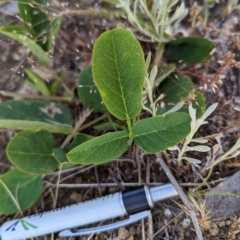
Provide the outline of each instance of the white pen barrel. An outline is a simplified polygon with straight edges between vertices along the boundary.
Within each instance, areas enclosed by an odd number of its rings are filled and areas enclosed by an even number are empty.
[[[89,224],[100,221],[123,216],[127,214],[122,201],[122,196],[120,192],[112,194],[102,197],[86,201],[73,205],[55,209],[40,213],[30,216],[19,219],[14,220],[7,222],[1,226],[0,237],[1,235],[1,240],[18,240],[33,237],[44,235],[54,232],[60,231],[64,229],[72,228]]]

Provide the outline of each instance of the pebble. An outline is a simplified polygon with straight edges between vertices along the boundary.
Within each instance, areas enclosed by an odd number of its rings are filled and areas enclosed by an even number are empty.
[[[128,238],[129,236],[129,232],[125,227],[124,229],[123,227],[119,229],[118,232],[118,239],[120,240],[124,240]]]
[[[70,196],[70,200],[71,200],[77,203],[77,202],[81,202],[83,198],[81,194],[76,192],[73,192]]]
[[[211,236],[215,236],[219,233],[219,229],[215,223],[211,223],[211,229],[210,227],[209,232]]]

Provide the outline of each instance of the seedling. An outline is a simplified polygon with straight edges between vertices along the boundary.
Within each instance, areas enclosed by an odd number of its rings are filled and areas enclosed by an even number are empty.
[[[54,171],[77,164],[103,164],[121,156],[129,148],[134,144],[147,153],[151,154],[161,152],[180,143],[190,132],[190,123],[191,119],[188,112],[188,104],[190,103],[197,109],[197,113],[200,117],[205,109],[205,103],[202,95],[194,90],[194,86],[190,79],[175,72],[177,67],[173,64],[162,66],[161,70],[154,66],[150,66],[151,59],[150,54],[145,64],[144,53],[139,43],[131,32],[119,28],[104,32],[96,42],[93,50],[92,65],[83,70],[79,78],[78,94],[83,106],[104,114],[97,120],[93,120],[93,124],[108,117],[111,126],[115,131],[91,138],[80,133],[76,134],[74,139],[68,147],[62,148],[58,146],[52,133],[71,134],[75,131],[72,127],[73,119],[67,107],[59,103],[42,100],[14,100],[0,104],[0,127],[23,130],[12,138],[7,147],[7,155],[10,161],[16,168],[7,172],[0,177],[0,201],[7,203],[0,206],[0,212],[6,214],[12,214],[30,207],[39,197],[43,189],[43,181],[41,177]],[[19,6],[24,26],[8,26],[0,29],[0,32],[25,45],[41,63],[51,69],[49,56],[47,52],[50,51],[53,43],[47,34],[53,32],[57,35],[57,22],[51,30],[44,7],[39,8],[41,15],[46,25],[42,25],[43,32],[33,26],[43,22],[33,22],[37,19],[29,17],[37,6],[32,6],[25,1],[19,1]],[[31,81],[45,99],[57,100],[53,95],[53,88],[46,85],[43,79],[30,69],[25,69],[26,76],[35,81]],[[143,110],[147,110],[146,118],[140,120],[139,115]],[[63,84],[63,85],[71,101],[73,93]],[[205,52],[204,59],[209,54],[211,47]],[[54,75],[59,82],[60,77]],[[26,193],[31,189],[31,195]],[[25,16],[26,12],[31,14]]]

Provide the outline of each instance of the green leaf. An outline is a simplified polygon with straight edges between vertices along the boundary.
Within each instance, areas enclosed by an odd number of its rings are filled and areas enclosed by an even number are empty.
[[[46,84],[45,85],[45,81],[36,73],[30,69],[25,68],[24,70],[28,78],[28,83],[35,88],[41,93],[42,93],[42,95],[46,96],[50,96],[51,94]]]
[[[192,107],[196,109],[196,117],[199,118],[202,116],[206,109],[206,104],[204,96],[198,91],[192,91],[189,96],[188,99],[188,104],[186,104],[179,110],[182,112],[190,113],[189,112],[189,108],[188,110],[189,104],[190,103],[192,103]]]
[[[24,24],[25,28],[27,31],[28,35],[31,35],[33,39],[34,36],[35,38],[35,33],[33,27],[32,21],[33,14],[31,14],[31,8],[29,4],[29,0],[18,0],[18,4],[19,12],[21,18]]]
[[[55,44],[55,40],[60,30],[61,25],[62,21],[62,17],[60,16],[61,17],[57,17],[51,21],[49,26],[48,27],[47,31],[49,36],[47,40],[47,50],[49,51],[53,49]]]
[[[172,41],[170,41],[167,45],[167,54],[173,59],[178,61],[182,61],[189,64],[196,64],[203,61],[209,57],[211,52],[214,48],[215,47],[213,43],[213,42],[210,41],[206,39],[199,37],[184,37],[186,38],[182,38]]]
[[[164,101],[166,103],[177,103],[187,98],[190,92],[193,90],[194,86],[192,82],[188,77],[178,74],[171,74],[160,86],[160,92],[164,94],[163,102]]]
[[[4,174],[0,178],[0,213],[5,214],[14,214],[19,212],[19,207],[21,211],[27,209],[37,201],[41,194],[43,190],[43,182],[41,177],[37,176],[29,175],[20,171],[16,169],[13,169]]]
[[[156,86],[158,86],[163,81],[176,69],[176,65],[174,64],[168,64],[164,66],[162,66],[160,67],[155,81],[154,84]]]
[[[97,112],[102,112],[106,111],[106,109],[104,105],[100,94],[93,80],[92,71],[91,66],[89,66],[85,68],[81,73],[78,80],[78,95],[84,107],[89,108]]]
[[[60,165],[61,164],[65,162],[68,162],[68,160],[66,156],[66,150],[61,148],[57,148],[53,149],[53,155]]]
[[[206,110],[206,102],[204,97],[201,92],[197,91],[194,91],[195,96],[196,96],[194,100],[192,102],[193,108],[195,108],[197,112],[196,117],[199,118],[201,117]]]
[[[29,130],[21,132],[12,138],[7,147],[6,153],[9,159],[16,167],[22,171],[33,174],[47,174],[52,172],[58,168],[58,163],[54,157],[52,153],[56,146],[55,140],[52,134],[47,131],[43,130],[39,131],[34,131]]]
[[[21,43],[29,49],[38,59],[38,60],[44,64],[49,65],[50,63],[50,59],[46,52],[36,43],[33,40],[26,36],[26,32],[24,28],[17,26],[6,26],[8,27],[4,27],[0,28],[0,33],[1,33]]]
[[[70,163],[67,158],[66,156],[66,152],[67,152],[65,149],[57,148],[53,150],[53,155],[55,158],[61,165],[59,168],[63,169],[62,170],[71,168],[72,167],[76,166],[76,164]]]
[[[51,22],[48,17],[47,9],[46,0],[36,0],[32,2],[31,1],[30,5],[28,0],[18,0],[18,5],[20,13],[20,15],[23,20],[25,27],[32,39],[33,39],[46,51],[50,50],[53,46],[52,42],[52,37],[55,37],[57,32],[58,32],[59,26],[59,18],[55,19]]]
[[[70,134],[72,127],[72,117],[68,109],[64,106],[58,103],[51,102],[40,100],[16,100],[8,101],[4,103],[0,104],[0,128],[6,128],[22,130],[31,129],[37,130],[44,129],[54,133],[59,133]]]
[[[67,158],[68,158],[70,162],[74,163],[83,164],[95,164],[104,163],[109,161],[122,155],[126,150],[128,146],[127,136],[127,132],[123,131],[118,131],[120,132],[114,132],[108,133],[85,142],[82,144],[76,147],[67,154]]]
[[[94,46],[92,63],[93,62],[92,68],[94,80],[98,89],[107,108],[114,116],[121,120],[134,119],[140,112],[142,108],[142,93],[146,69],[145,68],[145,64],[144,55],[141,46],[132,34],[132,32],[120,28],[104,32],[97,40]]]
[[[55,95],[57,93],[59,86],[58,82],[56,81],[54,81],[50,83],[49,88],[51,95]]]
[[[115,122],[102,122],[104,123],[97,124],[93,126],[93,129],[101,131],[107,131],[117,129],[120,127],[119,123]]]
[[[190,118],[188,114],[184,113],[170,113],[164,116],[157,116],[142,120],[133,125],[132,130],[135,144],[146,152],[149,153],[156,153],[161,152],[165,150],[170,147],[177,145],[181,141],[189,134],[190,130]]]
[[[79,133],[75,135],[74,138],[74,139],[69,146],[68,151],[69,151],[81,144],[91,139],[90,138],[88,135],[81,133]]]

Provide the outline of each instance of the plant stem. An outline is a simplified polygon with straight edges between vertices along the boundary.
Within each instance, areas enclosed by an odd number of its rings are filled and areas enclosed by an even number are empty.
[[[2,96],[9,97],[16,97],[26,99],[39,99],[44,100],[57,101],[61,102],[62,101],[69,102],[73,102],[73,96],[64,97],[52,96],[46,96],[34,95],[24,94],[12,92],[4,91],[0,91],[0,95]]]
[[[127,119],[128,133],[130,142],[132,142],[133,134],[132,133],[132,129],[131,120],[129,118]]]
[[[155,56],[155,64],[159,67],[161,62],[163,51],[164,51],[165,43],[161,42],[159,42],[157,46],[157,48]]]
[[[52,75],[59,85],[63,87],[69,95],[70,96],[72,97],[73,95],[73,93],[67,86],[63,81],[58,75],[56,72],[51,66],[48,65],[46,66],[49,71],[50,71]]]
[[[198,191],[206,184],[212,173],[212,168],[211,168],[206,178],[204,178],[204,181],[197,186],[191,191],[193,192],[197,192]]]
[[[106,17],[110,18],[115,17],[126,15],[126,14],[123,10],[119,10],[111,11],[103,10],[99,11],[94,9],[91,9],[87,10],[67,10],[64,12],[62,12],[58,15],[60,16],[65,15],[69,16],[70,15],[87,16],[102,17]]]

